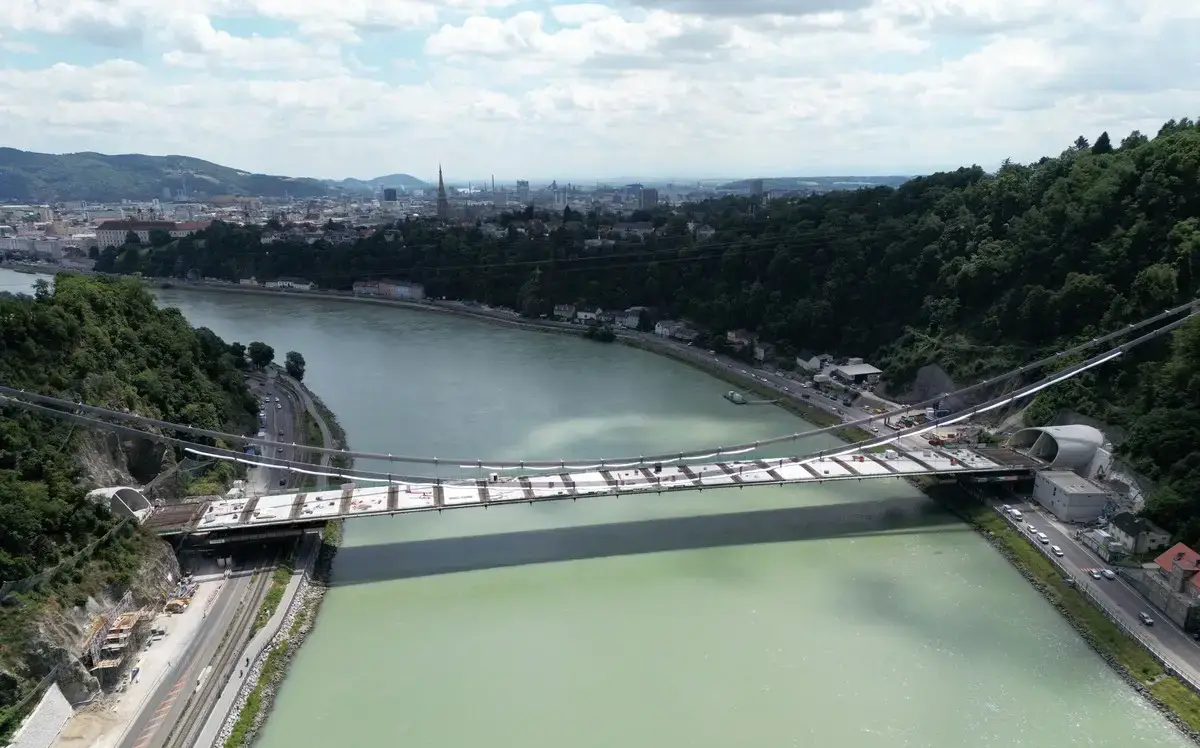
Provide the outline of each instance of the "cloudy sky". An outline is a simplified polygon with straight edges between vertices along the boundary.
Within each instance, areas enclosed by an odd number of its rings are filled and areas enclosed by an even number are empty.
[[[254,171],[324,177],[370,177],[398,171],[428,178],[441,160],[450,176],[499,178],[676,177],[916,173],[975,162],[991,168],[1007,156],[1023,162],[1060,151],[1081,133],[1092,139],[1105,128],[1117,139],[1136,127],[1153,133],[1166,118],[1200,115],[1200,0],[613,0],[585,4],[547,0],[0,0],[0,145],[49,152],[94,151],[186,154]]]

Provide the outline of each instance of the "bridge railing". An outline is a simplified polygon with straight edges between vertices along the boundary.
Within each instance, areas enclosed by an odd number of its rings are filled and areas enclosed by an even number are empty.
[[[1135,626],[1128,623],[1125,617],[1106,601],[1097,591],[1093,585],[1094,580],[1087,578],[1082,579],[1078,578],[1080,570],[1070,568],[1050,550],[1050,546],[1032,541],[1022,529],[1021,523],[997,507],[999,512],[1027,542],[1037,549],[1066,577],[1072,580],[1076,588],[1113,623],[1129,636],[1140,644],[1163,668],[1183,682],[1196,693],[1200,694],[1200,682],[1177,664],[1178,658],[1172,653],[1154,643],[1140,626]]]

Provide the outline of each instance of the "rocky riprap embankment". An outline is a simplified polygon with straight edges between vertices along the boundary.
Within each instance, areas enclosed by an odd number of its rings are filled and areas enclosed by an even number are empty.
[[[253,661],[226,720],[218,734],[214,746],[221,748],[231,735],[234,726],[246,705],[250,694],[257,686],[262,685],[259,707],[252,726],[246,735],[244,745],[251,745],[269,713],[277,690],[284,678],[291,660],[314,625],[317,611],[327,588],[319,582],[314,582],[307,574],[300,584],[276,634]],[[284,660],[273,672],[269,681],[260,684],[263,668],[270,653],[285,643]],[[300,626],[293,634],[291,630],[298,617],[304,617]]]
[[[1071,625],[1090,648],[1094,651],[1134,690],[1140,694],[1165,718],[1194,742],[1200,745],[1200,731],[1194,729],[1168,706],[1155,696],[1149,688],[1135,677],[1104,647],[1097,641],[1088,628],[1076,619],[1051,590],[1022,565],[1003,541],[999,538],[968,519],[967,521],[1002,555],[1024,576]]]

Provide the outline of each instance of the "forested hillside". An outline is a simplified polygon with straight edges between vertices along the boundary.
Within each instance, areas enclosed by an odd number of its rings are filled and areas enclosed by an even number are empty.
[[[744,327],[777,344],[784,357],[802,350],[868,357],[883,368],[894,386],[905,383],[924,364],[937,363],[963,382],[1006,368],[1070,341],[1118,327],[1196,295],[1200,260],[1200,128],[1190,119],[1168,122],[1152,139],[1136,131],[1115,144],[1105,132],[1092,143],[1082,137],[1060,155],[1027,165],[1006,163],[993,175],[976,166],[916,179],[894,189],[885,187],[772,202],[762,209],[741,198],[712,201],[630,218],[652,220],[657,230],[643,239],[619,238],[610,246],[584,242],[607,233],[612,219],[596,215],[536,216],[533,211],[503,219],[507,232],[493,238],[479,227],[444,227],[425,221],[404,221],[390,237],[382,231],[353,245],[259,244],[258,229],[215,225],[206,235],[154,249],[126,248],[103,253],[100,268],[169,276],[191,272],[230,279],[300,276],[328,288],[347,289],[354,280],[387,277],[423,282],[430,296],[473,299],[541,315],[556,303],[573,302],[606,307],[653,306],[668,316],[685,316],[715,332]],[[1166,484],[1152,512],[1193,541],[1200,538],[1200,458],[1182,446],[1200,443],[1200,393],[1183,372],[1200,354],[1191,351],[1189,332],[1181,335],[1170,366],[1167,343],[1041,400],[1035,414],[1070,406],[1133,429],[1128,454]]]
[[[36,298],[0,296],[0,384],[214,429],[242,432],[251,424],[256,408],[226,344],[208,329],[193,330],[177,310],[158,310],[149,294],[136,281],[107,281],[59,275],[54,289],[40,288]],[[17,580],[52,565],[106,531],[115,520],[84,497],[87,487],[74,450],[90,434],[86,430],[17,409],[0,410],[0,580]]]
[[[151,199],[161,197],[164,187],[174,194],[180,190],[194,196],[243,195],[270,197],[307,197],[325,195],[332,191],[331,186],[321,180],[249,173],[191,157],[132,154],[111,155],[95,153],[49,154],[0,147],[0,201],[25,201],[46,202],[78,200],[104,202],[125,199]]]

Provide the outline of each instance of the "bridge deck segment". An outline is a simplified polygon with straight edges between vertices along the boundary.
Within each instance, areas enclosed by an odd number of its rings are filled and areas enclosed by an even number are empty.
[[[270,495],[249,499],[225,499],[212,501],[188,529],[193,533],[378,514],[439,510],[445,508],[567,499],[576,497],[686,490],[764,484],[780,485],[899,477],[1006,474],[1029,469],[1022,460],[1008,459],[994,449],[982,450],[949,447],[861,453],[811,459],[791,458],[691,465],[660,465],[655,470],[642,466],[616,470],[518,476],[489,476],[488,480],[466,479],[424,484],[401,484]]]

